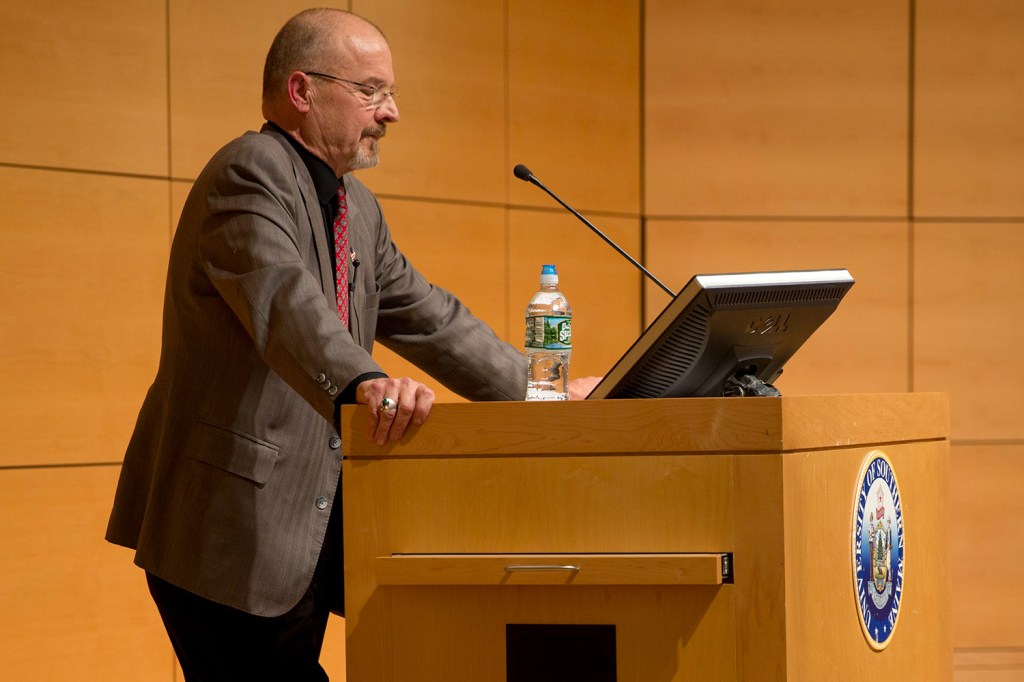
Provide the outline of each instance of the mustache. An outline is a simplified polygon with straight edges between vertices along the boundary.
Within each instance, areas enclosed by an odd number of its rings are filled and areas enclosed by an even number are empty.
[[[386,134],[386,125],[380,125],[378,126],[371,126],[366,128],[363,132],[363,136],[373,136],[379,138],[383,138]]]

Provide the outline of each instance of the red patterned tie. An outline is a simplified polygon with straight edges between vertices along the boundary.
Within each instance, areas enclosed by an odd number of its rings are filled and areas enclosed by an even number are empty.
[[[336,291],[338,312],[339,318],[347,328],[349,320],[348,289],[348,255],[349,251],[348,238],[347,203],[343,184],[338,190],[338,212],[334,222],[335,257],[336,265]]]

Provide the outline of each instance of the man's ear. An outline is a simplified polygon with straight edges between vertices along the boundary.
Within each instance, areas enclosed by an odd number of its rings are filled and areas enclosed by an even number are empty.
[[[300,71],[295,71],[290,74],[287,83],[287,88],[288,98],[292,106],[301,113],[308,113],[313,95],[313,90],[310,84],[310,79],[307,75]]]

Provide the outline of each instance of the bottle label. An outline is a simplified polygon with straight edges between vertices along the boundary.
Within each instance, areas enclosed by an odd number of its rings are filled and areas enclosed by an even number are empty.
[[[566,350],[572,347],[571,336],[572,338],[571,318],[562,316],[537,316],[527,317],[525,347],[553,350]]]

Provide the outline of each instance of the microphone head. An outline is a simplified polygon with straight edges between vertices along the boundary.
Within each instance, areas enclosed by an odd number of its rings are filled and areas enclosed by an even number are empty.
[[[519,179],[525,181],[530,181],[532,177],[532,173],[524,164],[519,164],[514,167],[514,175]]]

